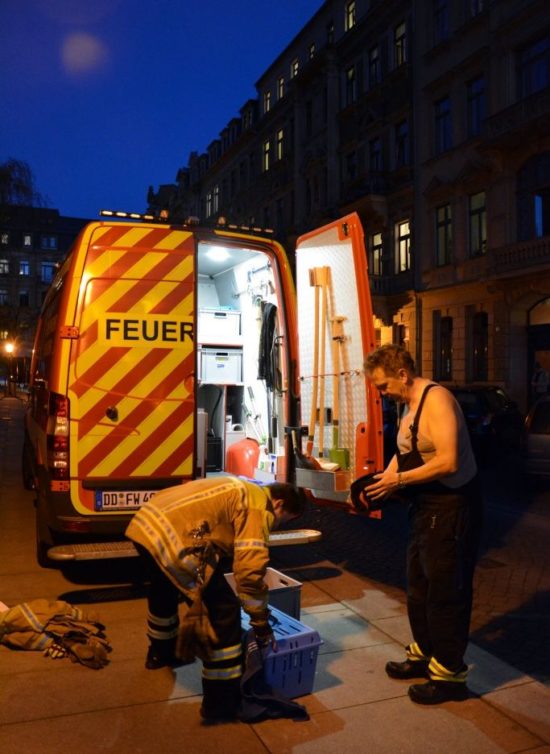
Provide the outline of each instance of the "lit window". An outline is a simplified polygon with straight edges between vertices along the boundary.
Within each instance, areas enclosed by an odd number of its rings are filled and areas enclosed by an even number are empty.
[[[467,83],[467,122],[468,136],[472,137],[481,134],[482,124],[485,118],[486,112],[485,81],[482,76]]]
[[[277,85],[277,97],[279,100],[283,98],[285,93],[285,80],[283,76],[282,76],[278,78]]]
[[[356,22],[356,5],[355,0],[351,0],[345,4],[345,12],[344,25],[345,31],[349,31],[355,26]]]
[[[32,244],[32,238],[30,234],[25,234],[23,238],[23,246],[28,247],[30,247]]]
[[[263,99],[263,103],[264,113],[268,113],[270,111],[271,105],[271,91],[265,91],[264,94]]]
[[[212,208],[212,192],[208,191],[206,195],[206,202],[205,211],[206,217],[210,217],[211,216],[213,211]]]
[[[410,269],[411,258],[411,243],[410,220],[405,220],[396,224],[395,231],[395,269],[397,273],[403,272]]]
[[[434,108],[435,130],[435,153],[439,154],[451,148],[452,144],[452,132],[451,105],[449,97],[445,97],[435,103]]]
[[[469,197],[469,236],[470,256],[474,257],[484,254],[487,248],[486,207],[486,196],[485,192],[480,192]]]
[[[397,67],[405,63],[407,59],[406,40],[406,25],[404,21],[395,27],[394,32],[394,56],[395,66]]]
[[[9,304],[8,291],[4,289],[0,289],[0,305],[4,305],[4,306]]]
[[[452,241],[452,216],[450,204],[445,204],[435,209],[436,239],[436,263],[439,267],[451,263]]]
[[[316,50],[316,48],[315,43],[311,43],[309,46],[308,51],[308,56],[310,60],[314,58]]]
[[[371,252],[371,257],[370,270],[372,275],[381,276],[383,273],[383,242],[381,233],[377,233],[372,235]]]
[[[9,242],[9,234],[7,233],[1,233],[0,236],[0,243],[3,245],[7,245]]]
[[[215,213],[219,211],[220,190],[218,185],[216,185],[213,190],[212,205],[212,209],[213,213]]]
[[[291,79],[297,76],[299,68],[299,62],[297,58],[296,58],[294,59],[293,59],[290,65],[290,77]]]
[[[26,276],[30,275],[30,265],[29,261],[25,260],[21,260],[19,264],[19,275],[22,276]]]
[[[9,274],[9,261],[6,259],[0,259],[0,274],[4,275]]]
[[[284,152],[284,133],[283,129],[279,129],[276,133],[276,159],[281,160],[283,156]]]
[[[271,148],[271,144],[270,140],[266,140],[263,144],[262,151],[262,171],[268,171],[270,167]]]

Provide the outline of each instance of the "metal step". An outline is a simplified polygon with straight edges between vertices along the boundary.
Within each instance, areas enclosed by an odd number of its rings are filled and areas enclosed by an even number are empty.
[[[103,559],[137,557],[138,553],[132,542],[127,541],[73,544],[57,545],[48,550],[48,558],[54,561],[98,560]],[[318,541],[322,535],[320,531],[308,529],[293,530],[271,533],[269,539],[269,546],[283,546],[303,544]]]

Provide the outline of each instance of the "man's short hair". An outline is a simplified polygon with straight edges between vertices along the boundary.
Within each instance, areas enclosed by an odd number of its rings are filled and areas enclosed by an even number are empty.
[[[282,483],[276,482],[268,485],[272,499],[278,499],[283,501],[283,510],[295,517],[301,516],[305,510],[307,499],[304,489],[287,483]]]
[[[364,367],[367,371],[371,373],[377,368],[382,368],[385,374],[393,376],[397,376],[400,369],[405,369],[415,375],[415,365],[411,355],[406,349],[398,345],[392,344],[387,344],[377,348],[366,356]]]

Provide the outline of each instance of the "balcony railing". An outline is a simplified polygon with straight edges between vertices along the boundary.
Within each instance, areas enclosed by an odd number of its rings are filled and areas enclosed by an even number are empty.
[[[491,276],[498,276],[519,270],[550,265],[550,236],[545,236],[541,238],[512,244],[494,249],[490,249],[488,253],[488,271]]]
[[[502,138],[517,132],[522,133],[526,128],[530,127],[540,119],[546,122],[550,111],[550,86],[541,91],[525,98],[488,118],[486,122],[486,131],[489,141],[497,141]]]

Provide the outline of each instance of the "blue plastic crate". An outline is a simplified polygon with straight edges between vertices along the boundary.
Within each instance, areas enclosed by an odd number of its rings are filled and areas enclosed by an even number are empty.
[[[276,608],[270,607],[271,616],[270,620],[277,643],[277,652],[270,649],[264,651],[264,672],[266,682],[289,698],[299,697],[311,693],[313,688],[318,651],[322,641],[317,631],[310,628],[306,625]],[[248,614],[241,611],[241,623],[243,630],[248,631],[250,627]]]

